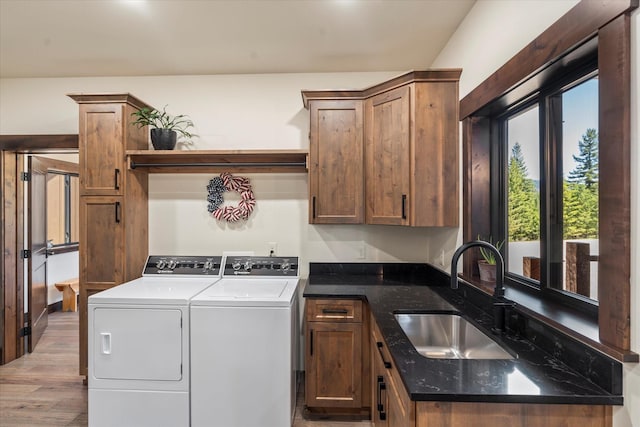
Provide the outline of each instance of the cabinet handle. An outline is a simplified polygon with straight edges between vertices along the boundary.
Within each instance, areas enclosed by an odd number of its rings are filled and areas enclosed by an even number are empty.
[[[322,313],[325,314],[341,314],[346,315],[348,314],[348,310],[346,309],[322,309]]]
[[[312,218],[316,219],[316,196],[313,196],[312,199]]]
[[[402,219],[406,219],[407,218],[406,213],[406,205],[407,195],[403,194],[402,197]]]
[[[114,177],[115,182],[114,183],[114,188],[115,190],[119,190],[119,181],[120,171],[117,167],[115,170]]]
[[[384,356],[382,352],[383,343],[381,342],[376,342],[376,345],[382,361],[385,368],[387,369],[391,369],[392,366],[390,362],[384,360]]]
[[[120,213],[120,202],[115,202],[115,221],[116,223],[120,223],[121,222]]]
[[[384,405],[382,402],[382,390],[386,391],[386,384],[383,376],[377,376],[377,409],[379,413],[379,420],[386,420],[386,412],[384,409]]]
[[[311,329],[310,332],[310,356],[314,355],[313,354],[313,329]]]

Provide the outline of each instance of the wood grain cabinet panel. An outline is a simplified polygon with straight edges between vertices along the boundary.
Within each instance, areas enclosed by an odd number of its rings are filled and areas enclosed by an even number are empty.
[[[363,223],[364,219],[363,126],[363,110],[362,101],[356,100],[322,101],[322,100],[310,102],[310,124],[309,181],[310,197],[309,222],[317,224],[333,224],[337,223],[354,224]]]
[[[303,100],[310,113],[310,223],[359,223],[391,225],[457,227],[459,222],[458,201],[458,147],[459,143],[458,102],[458,82],[461,70],[414,71],[361,91],[349,90],[302,91]]]
[[[362,386],[361,382],[362,350],[361,344],[362,324],[356,323],[311,322],[309,326],[308,346],[307,347],[309,364],[307,369],[306,386],[307,395],[306,400],[307,406],[318,407],[339,407],[360,408],[362,403]]]
[[[366,159],[365,166],[366,188],[366,220],[368,224],[409,225],[408,199],[410,191],[410,86],[405,86],[373,97],[367,100],[365,105],[366,115]]]
[[[306,411],[310,414],[326,416],[337,415],[347,415],[368,418],[371,404],[371,399],[369,391],[370,368],[369,347],[369,326],[368,316],[363,315],[363,302],[358,300],[316,299],[306,299],[305,332],[306,339],[305,348],[305,401]]]
[[[79,286],[79,343],[80,375],[87,375],[87,303],[90,295],[141,276],[144,262],[148,254],[148,177],[146,171],[128,169],[125,154],[127,150],[140,150],[148,148],[148,128],[138,128],[132,124],[131,114],[138,109],[149,106],[128,93],[120,94],[84,94],[68,95],[79,104],[79,169],[80,173],[79,236],[79,257],[80,263]]]

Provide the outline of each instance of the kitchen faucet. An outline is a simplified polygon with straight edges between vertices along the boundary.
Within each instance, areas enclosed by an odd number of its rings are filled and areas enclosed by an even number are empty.
[[[505,326],[505,307],[514,305],[504,298],[505,291],[504,284],[504,263],[503,258],[498,249],[487,241],[471,241],[460,246],[453,255],[451,263],[451,289],[458,289],[457,264],[463,252],[472,247],[483,247],[491,251],[495,254],[496,262],[496,278],[495,287],[493,295],[494,300],[493,304],[494,320],[494,324],[492,331],[497,334],[504,332]]]

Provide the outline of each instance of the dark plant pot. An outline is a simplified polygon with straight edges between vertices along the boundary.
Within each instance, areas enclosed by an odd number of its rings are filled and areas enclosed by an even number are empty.
[[[496,282],[496,264],[490,264],[485,261],[478,261],[478,265],[480,276],[480,281],[492,282]]]
[[[174,130],[166,129],[155,128],[151,130],[151,139],[153,147],[157,150],[173,150],[176,144],[177,140],[177,134]]]

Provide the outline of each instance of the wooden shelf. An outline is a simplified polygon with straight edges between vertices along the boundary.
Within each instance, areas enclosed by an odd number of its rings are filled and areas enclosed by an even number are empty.
[[[218,173],[222,172],[245,173],[307,173],[307,166],[308,150],[302,150],[162,150],[131,150],[126,152],[129,168],[135,170],[139,169],[151,173]]]

